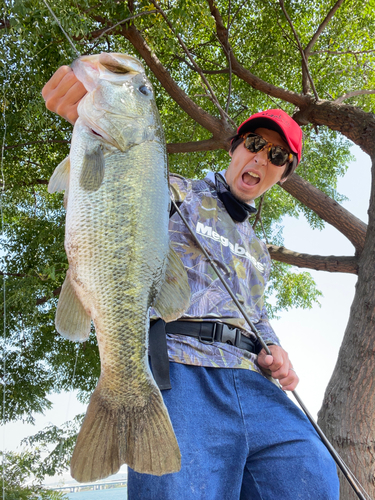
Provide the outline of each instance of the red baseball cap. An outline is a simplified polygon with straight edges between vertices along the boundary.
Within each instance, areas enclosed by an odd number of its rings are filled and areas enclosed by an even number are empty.
[[[278,132],[285,139],[293,153],[297,154],[298,162],[299,164],[302,153],[302,130],[298,124],[287,113],[280,109],[272,109],[257,113],[251,116],[240,125],[237,130],[237,134],[240,135],[247,132],[252,132],[259,128],[266,128]]]

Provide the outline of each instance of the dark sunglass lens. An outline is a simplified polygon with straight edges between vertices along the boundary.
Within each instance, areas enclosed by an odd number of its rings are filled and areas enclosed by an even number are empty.
[[[250,135],[246,137],[244,146],[251,152],[258,152],[264,148],[267,144],[267,140],[266,142],[261,136],[254,135]]]
[[[288,152],[283,148],[279,146],[273,146],[270,151],[269,153],[269,157],[272,164],[276,166],[280,166],[284,165],[287,161],[289,156]]]

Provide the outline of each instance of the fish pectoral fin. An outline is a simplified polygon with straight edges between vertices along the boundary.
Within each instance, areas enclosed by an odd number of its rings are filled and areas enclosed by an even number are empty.
[[[180,317],[188,308],[190,303],[190,286],[189,288],[187,273],[181,260],[170,244],[165,280],[153,305],[156,312],[167,322],[173,321]]]
[[[69,185],[70,167],[70,159],[68,155],[55,169],[51,177],[48,186],[48,193],[60,192],[68,189]]]
[[[99,144],[93,151],[89,152],[86,151],[83,160],[82,168],[79,183],[82,188],[87,191],[97,191],[100,187],[102,183],[104,178],[105,166],[105,161],[101,145]]]
[[[69,339],[69,340],[82,342],[88,339],[89,337],[91,325],[91,318],[84,308],[81,302],[75,292],[68,272],[68,273],[62,286],[57,307],[55,321],[56,330],[65,338]]]

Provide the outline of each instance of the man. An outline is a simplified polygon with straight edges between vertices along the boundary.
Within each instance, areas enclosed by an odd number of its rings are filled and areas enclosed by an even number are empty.
[[[294,390],[299,380],[286,353],[268,322],[263,296],[270,269],[270,259],[265,245],[256,236],[248,220],[249,214],[256,212],[253,201],[276,183],[284,181],[294,170],[300,160],[302,147],[302,132],[298,125],[282,110],[268,110],[254,115],[241,124],[232,140],[230,152],[231,160],[226,171],[215,175],[211,173],[203,180],[189,180],[172,174],[170,180],[175,199],[200,242],[207,248],[233,290],[268,345],[272,356],[261,350],[253,334],[181,220],[178,213],[171,213],[169,230],[171,239],[187,270],[191,289],[191,304],[181,319],[166,326],[171,386],[151,351],[151,365],[167,406],[182,454],[182,467],[180,472],[157,477],[129,471],[129,499],[156,500],[239,500],[293,500],[298,499],[333,500],[338,498],[338,481],[334,462],[307,419],[276,384],[277,379],[284,390]],[[68,67],[61,67],[42,90],[47,107],[74,123],[77,117],[77,104],[86,92]],[[160,322],[156,322],[149,337],[154,338],[154,329],[160,330]]]

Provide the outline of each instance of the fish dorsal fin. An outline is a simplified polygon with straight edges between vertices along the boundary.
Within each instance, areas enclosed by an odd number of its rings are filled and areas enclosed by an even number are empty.
[[[55,323],[56,329],[63,337],[73,341],[83,342],[89,338],[91,323],[91,318],[84,308],[74,290],[69,273],[68,271],[60,293],[58,304],[56,312]]]
[[[167,322],[173,321],[180,317],[188,308],[190,303],[190,286],[189,288],[187,273],[181,260],[170,244],[165,280],[157,297],[153,306],[158,315]]]
[[[86,151],[83,160],[82,168],[79,182],[81,187],[86,191],[97,191],[100,187],[102,183],[104,176],[105,166],[105,162],[103,153],[101,145],[98,145],[93,151],[89,152]]]
[[[68,155],[55,169],[51,177],[48,186],[48,193],[60,192],[68,189],[69,185],[70,167],[70,159]]]

